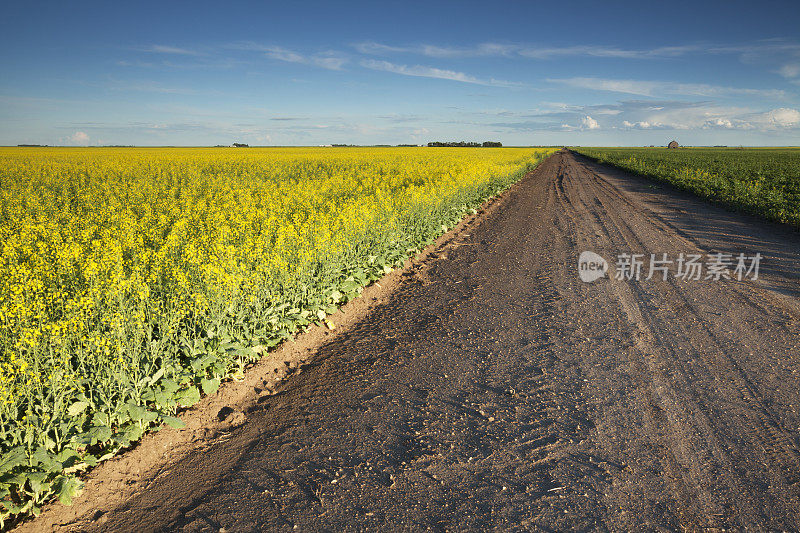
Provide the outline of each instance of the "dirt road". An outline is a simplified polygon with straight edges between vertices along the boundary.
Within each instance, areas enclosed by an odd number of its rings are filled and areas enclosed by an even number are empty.
[[[800,235],[787,229],[723,211],[669,188],[560,152],[507,193],[491,212],[464,227],[456,237],[408,273],[395,290],[352,327],[322,345],[302,373],[286,380],[276,395],[254,398],[246,423],[175,464],[113,509],[94,502],[99,512],[61,522],[67,529],[128,531],[401,530],[696,530],[709,529],[799,530],[800,521]],[[700,281],[613,279],[615,257],[622,253],[762,253],[759,281]],[[585,249],[609,259],[612,277],[585,284],[578,277],[577,257]],[[32,527],[60,523],[52,510]]]

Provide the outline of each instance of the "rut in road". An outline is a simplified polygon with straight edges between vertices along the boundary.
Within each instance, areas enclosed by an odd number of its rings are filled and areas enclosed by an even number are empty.
[[[800,328],[796,292],[800,286],[800,236],[783,228],[722,211],[689,196],[561,151],[504,195],[499,207],[467,227],[423,265],[410,271],[396,291],[359,323],[320,348],[303,373],[289,380],[278,394],[255,402],[245,426],[179,463],[117,508],[63,526],[67,529],[213,531],[407,529],[599,530],[737,528],[799,530],[800,526]],[[578,280],[577,257],[585,249],[613,259],[619,253],[763,253],[764,271],[760,281],[599,280],[589,285]]]

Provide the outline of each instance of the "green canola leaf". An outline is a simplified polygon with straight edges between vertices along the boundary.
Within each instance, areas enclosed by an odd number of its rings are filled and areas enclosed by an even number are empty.
[[[177,398],[178,404],[184,407],[190,407],[197,403],[200,399],[201,395],[199,389],[196,387],[192,386],[179,392]]]
[[[25,447],[19,446],[12,449],[0,457],[0,475],[10,471],[14,468],[28,463]]]
[[[52,484],[53,491],[62,504],[69,506],[72,504],[72,500],[82,492],[83,488],[83,484],[79,479],[74,478],[61,475],[56,477]]]
[[[215,393],[218,389],[220,385],[220,380],[216,378],[210,379],[203,378],[201,381],[201,386],[204,394],[211,394]]]
[[[89,402],[85,401],[79,401],[70,405],[67,410],[67,414],[72,417],[78,416],[80,414],[89,406]]]
[[[181,429],[186,425],[180,418],[166,415],[162,415],[162,421],[169,426],[175,429]]]

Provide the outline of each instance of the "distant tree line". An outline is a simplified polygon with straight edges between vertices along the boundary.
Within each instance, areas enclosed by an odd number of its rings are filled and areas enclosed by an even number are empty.
[[[481,144],[477,142],[468,142],[464,141],[456,142],[445,142],[436,141],[432,142],[428,142],[427,145],[429,147],[502,147],[502,142],[486,141]]]
[[[390,147],[393,145],[387,144],[361,145],[351,144],[331,144],[330,147],[361,147],[365,146],[372,147]],[[420,146],[415,144],[398,144],[397,147],[415,147]]]
[[[241,148],[242,147],[249,147],[249,145],[248,144],[240,143],[233,143],[233,147]]]

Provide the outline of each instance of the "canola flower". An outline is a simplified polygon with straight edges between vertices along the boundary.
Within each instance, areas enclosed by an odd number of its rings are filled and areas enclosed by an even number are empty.
[[[539,149],[308,148],[230,149],[2,149],[0,156],[0,520],[33,512],[53,494],[66,503],[81,487],[73,475],[131,444],[156,423],[180,424],[175,411],[216,390],[221,379],[238,374],[268,348],[329,313],[451,225],[486,198],[506,188],[553,150]]]

